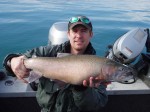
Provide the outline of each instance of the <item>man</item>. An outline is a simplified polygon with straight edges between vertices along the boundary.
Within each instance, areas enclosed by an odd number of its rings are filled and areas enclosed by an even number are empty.
[[[65,84],[61,82],[61,81],[48,79],[44,77],[43,77],[39,79],[39,83],[36,97],[38,102],[41,107],[41,111],[44,112],[83,112],[81,111],[95,112],[99,111],[107,102],[106,86],[103,85],[98,83],[94,83],[95,78],[91,77],[90,76],[89,80],[85,80],[83,81],[83,85],[77,86],[78,85]],[[70,19],[68,25],[68,35],[69,41],[66,42],[60,45],[50,46],[45,46],[33,49],[33,50],[28,51],[24,54],[20,55],[21,54],[11,54],[7,56],[4,62],[4,65],[6,69],[10,72],[15,74],[19,79],[24,81],[25,82],[27,81],[23,78],[28,76],[30,70],[26,69],[23,63],[23,58],[30,58],[34,56],[43,57],[56,57],[58,52],[59,53],[70,53],[76,55],[80,54],[84,54],[95,55],[96,53],[90,42],[91,39],[93,35],[92,28],[92,24],[88,18],[84,16],[75,16]]]

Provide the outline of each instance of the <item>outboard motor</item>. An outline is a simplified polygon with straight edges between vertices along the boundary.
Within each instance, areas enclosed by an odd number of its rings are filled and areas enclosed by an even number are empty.
[[[68,26],[68,22],[57,22],[53,24],[49,31],[48,44],[53,45],[57,45],[62,43],[68,40],[67,34],[68,28],[67,30]]]
[[[140,55],[145,46],[145,45],[147,38],[147,33],[144,29],[140,28],[136,28],[128,32],[116,40],[116,41],[112,47],[113,48],[110,48],[109,52],[106,57],[113,60],[117,61],[123,64],[129,64],[133,62],[137,57],[138,56]]]
[[[114,45],[110,46],[109,44],[108,48],[109,50],[105,56],[106,57],[110,59],[118,62],[125,65],[130,67],[132,68],[138,73],[139,70],[137,69],[142,68],[140,67],[143,65],[139,64],[132,65],[133,63],[141,53],[143,50],[147,41],[148,35],[147,30],[140,28],[136,28],[128,32],[119,38],[115,41]],[[126,84],[134,83],[136,80],[137,74],[132,74],[135,75],[136,75],[133,80],[126,82]],[[141,66],[137,66],[138,65],[139,65]]]

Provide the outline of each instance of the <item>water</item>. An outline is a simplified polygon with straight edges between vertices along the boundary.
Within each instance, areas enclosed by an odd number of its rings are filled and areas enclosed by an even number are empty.
[[[88,16],[91,20],[93,24],[94,30],[94,36],[92,39],[92,43],[96,50],[98,55],[104,55],[108,44],[113,44],[115,40],[128,31],[134,28],[139,27],[146,28],[150,28],[150,5],[149,0],[109,0],[61,0],[63,1],[57,0],[1,0],[0,3],[0,40],[1,38],[0,45],[0,63],[2,63],[3,59],[7,54],[12,53],[20,52],[22,53],[29,49],[43,45],[47,45],[48,37],[48,33],[49,29],[54,22],[63,21],[67,21],[72,16],[78,14],[82,14]],[[1,69],[3,64],[0,64]]]

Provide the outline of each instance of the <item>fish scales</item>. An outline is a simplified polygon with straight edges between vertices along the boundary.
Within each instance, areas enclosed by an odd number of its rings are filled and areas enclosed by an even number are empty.
[[[34,70],[32,71],[37,71],[43,74],[43,76],[51,79],[55,79],[63,81],[67,83],[75,84],[77,85],[82,84],[83,80],[85,80],[92,76],[93,77],[98,77],[102,79],[103,80],[115,80],[123,80],[126,78],[125,75],[130,72],[132,72],[129,68],[111,60],[103,57],[99,57],[94,55],[68,55],[70,56],[60,57],[38,57],[34,58],[26,59],[24,63],[27,69],[28,68]],[[117,78],[119,79],[114,79]]]

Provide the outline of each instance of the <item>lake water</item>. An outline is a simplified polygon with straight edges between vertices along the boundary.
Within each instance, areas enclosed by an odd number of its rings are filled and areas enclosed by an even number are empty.
[[[20,52],[22,53],[29,49],[43,45],[47,45],[48,41],[48,35],[49,29],[54,22],[63,21],[68,21],[70,17],[74,15],[81,14],[88,16],[91,20],[93,24],[94,30],[94,36],[92,39],[92,43],[96,50],[98,55],[104,55],[108,44],[113,44],[115,40],[130,30],[137,27],[150,28],[150,5],[149,0],[1,0],[0,3],[0,62],[1,63],[7,54],[12,53]],[[0,68],[2,68],[2,64],[0,63]]]

